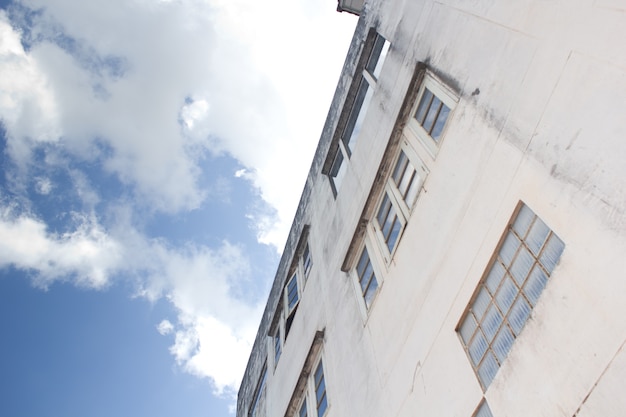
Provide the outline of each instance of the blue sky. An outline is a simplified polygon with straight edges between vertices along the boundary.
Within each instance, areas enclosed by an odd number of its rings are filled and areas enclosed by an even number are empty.
[[[357,18],[335,12],[335,0],[306,1],[302,0],[105,0],[0,0],[0,323],[0,365],[2,396],[0,415],[79,417],[116,416],[226,416],[230,413],[269,288],[304,182]]]

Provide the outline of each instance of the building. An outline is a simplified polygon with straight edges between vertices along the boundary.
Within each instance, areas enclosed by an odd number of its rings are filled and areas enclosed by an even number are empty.
[[[359,20],[239,392],[236,416],[402,417],[407,416],[547,416],[578,417],[626,415],[626,317],[626,3],[618,0],[506,0],[367,0]]]

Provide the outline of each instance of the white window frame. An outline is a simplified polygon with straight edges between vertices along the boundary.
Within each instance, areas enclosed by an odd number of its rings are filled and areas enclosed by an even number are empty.
[[[384,262],[380,256],[380,250],[378,246],[377,238],[372,229],[368,227],[364,238],[357,252],[354,264],[350,271],[351,276],[355,293],[358,300],[358,304],[363,320],[366,321],[370,311],[373,309],[384,282],[384,276],[379,266]],[[370,264],[371,264],[377,284],[376,290],[372,297],[370,304],[367,305],[361,286],[361,278],[358,273],[357,269],[364,250],[367,250]]]
[[[370,103],[375,92],[378,80],[390,48],[390,42],[377,31],[371,40],[372,46],[364,66],[358,77],[358,83],[356,95],[350,106],[347,122],[343,127],[338,142],[338,147],[333,157],[333,161],[328,175],[334,196],[338,194],[347,170],[347,162],[350,158],[358,140],[364,120],[365,120]],[[367,86],[364,94],[362,98],[360,96],[362,86]],[[375,65],[372,65],[372,60],[375,56]],[[379,45],[381,49],[376,52]]]
[[[411,132],[416,136],[419,141],[426,149],[431,157],[435,158],[445,138],[446,131],[459,99],[451,90],[442,83],[435,79],[432,74],[427,72],[421,85],[416,99],[411,110],[408,126]],[[449,108],[449,112],[447,116],[438,141],[432,138],[428,132],[424,128],[415,118],[416,112],[426,89],[433,93],[443,104]]]
[[[372,219],[370,223],[377,237],[379,247],[380,247],[386,264],[389,265],[398,247],[408,221],[416,205],[429,172],[424,163],[409,143],[407,138],[403,135],[400,149],[395,156],[391,171],[386,181],[383,191],[380,196]],[[418,175],[418,190],[411,207],[408,205],[397,186],[393,177],[396,166],[402,153],[404,154],[415,169],[416,175]],[[400,223],[400,230],[393,246],[390,250],[380,224],[378,220],[378,215],[385,197],[388,198],[393,208]]]

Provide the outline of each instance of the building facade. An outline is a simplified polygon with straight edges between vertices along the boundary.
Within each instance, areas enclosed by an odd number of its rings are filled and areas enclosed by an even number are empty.
[[[492,0],[368,0],[364,4],[239,392],[237,417],[348,416],[544,416],[581,417],[626,415],[626,349],[626,45],[626,3],[618,0],[527,0],[507,2]]]

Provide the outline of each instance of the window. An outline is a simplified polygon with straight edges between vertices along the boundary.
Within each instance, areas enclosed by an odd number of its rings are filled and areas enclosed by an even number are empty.
[[[510,350],[514,341],[521,332],[540,296],[564,249],[564,243],[527,205],[521,204],[518,213],[508,228],[495,257],[477,288],[458,328],[459,335],[483,389],[487,389]]]
[[[254,417],[264,415],[265,386],[267,374],[267,364],[264,364],[259,381],[256,388],[253,402],[248,413],[249,417]]]
[[[314,379],[315,393],[317,408],[317,416],[322,417],[326,410],[328,405],[327,402],[326,389],[324,375],[323,365],[321,359],[314,374]]]
[[[312,267],[312,260],[310,251],[308,243],[305,246],[302,257],[302,261],[303,267],[304,278],[307,279],[309,274]]]
[[[306,398],[305,398],[302,403],[298,412],[298,417],[306,417],[308,416],[307,407],[307,403]]]
[[[367,309],[369,309],[378,288],[378,282],[366,247],[364,247],[360,258],[357,264],[356,270],[361,291]]]
[[[486,400],[483,399],[480,404],[477,408],[472,417],[493,417],[493,416],[489,407],[486,401]]]
[[[390,44],[384,37],[376,33],[371,42],[363,50],[367,50],[370,44],[371,48],[368,52],[367,59],[359,76],[354,78],[358,84],[356,94],[350,106],[349,114],[347,120],[340,137],[339,146],[335,154],[329,175],[333,192],[336,196],[346,172],[346,166],[345,161],[350,158],[361,132],[368,108],[372,99],[378,78],[381,72],[383,64],[389,50]]]
[[[287,313],[291,312],[295,307],[299,301],[298,284],[298,274],[294,273],[290,280],[288,281],[286,289],[287,305]]]
[[[427,75],[419,92],[415,107],[412,111],[409,126],[413,132],[420,140],[433,157],[435,156],[442,141],[444,129],[447,121],[458,100],[448,89],[438,82],[431,76]]]
[[[282,352],[282,341],[281,337],[280,324],[279,324],[276,329],[273,339],[274,351],[274,365],[275,367],[278,362],[278,361]]]
[[[393,165],[393,170],[387,181],[376,215],[375,228],[380,241],[387,251],[386,262],[390,261],[403,230],[414,206],[427,174],[427,169],[409,144],[405,136],[402,142],[400,151]]]
[[[329,407],[326,388],[326,383],[322,361],[322,348],[325,332],[325,328],[315,332],[314,338],[295,386],[290,400],[285,412],[284,417],[290,417],[323,416]]]

